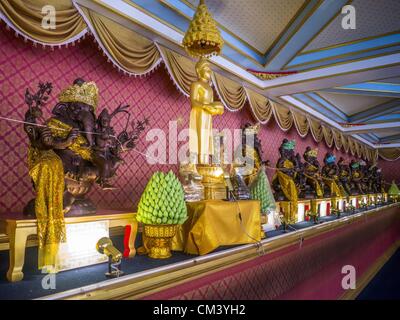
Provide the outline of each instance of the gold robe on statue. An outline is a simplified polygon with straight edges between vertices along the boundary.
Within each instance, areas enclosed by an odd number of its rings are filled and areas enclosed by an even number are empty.
[[[286,174],[282,171],[278,169],[273,179],[278,179],[280,187],[281,187],[282,191],[285,196],[290,202],[290,210],[289,215],[285,216],[287,223],[292,224],[297,222],[298,200],[298,191],[295,183],[292,177]],[[283,168],[290,169],[294,167],[292,162],[286,159],[283,164]]]
[[[53,150],[39,150],[30,146],[28,153],[28,162],[29,172],[34,184],[36,193],[35,206],[35,210],[37,218],[39,247],[39,258],[38,265],[39,269],[54,270],[59,244],[66,241],[65,220],[64,222],[63,207],[64,177],[64,173],[62,161]]]
[[[314,185],[317,197],[323,197],[323,191],[320,183],[316,177],[305,174],[304,174],[308,180],[310,180]],[[317,174],[318,176],[318,168],[315,166],[311,164],[308,164],[306,168],[306,172],[309,171],[310,171]]]
[[[190,114],[190,122],[189,126],[190,130],[189,137],[189,152],[195,154],[200,155],[200,157],[205,157],[211,155],[213,151],[212,117],[213,115],[207,111],[199,107],[192,107]]]
[[[340,188],[335,179],[329,178],[323,178],[324,183],[327,185],[328,185],[332,195],[333,195],[336,197],[342,197],[346,195],[343,192],[342,188]]]

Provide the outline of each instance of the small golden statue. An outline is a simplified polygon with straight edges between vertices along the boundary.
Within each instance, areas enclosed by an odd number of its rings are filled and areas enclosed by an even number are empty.
[[[189,141],[190,163],[194,165],[198,174],[203,177],[202,182],[204,189],[204,197],[207,199],[223,199],[226,195],[223,174],[223,169],[218,165],[210,164],[210,156],[214,154],[213,132],[212,119],[213,116],[223,114],[224,110],[222,103],[214,100],[213,91],[210,85],[210,81],[212,72],[207,60],[203,58],[196,64],[196,72],[199,79],[192,83],[190,96],[191,106],[189,129]]]
[[[221,102],[214,102],[213,91],[210,85],[210,81],[212,72],[208,62],[206,59],[202,58],[196,65],[196,71],[198,78],[198,80],[192,83],[190,97],[191,104],[190,121],[189,127],[190,131],[189,136],[189,150],[191,155],[197,155],[197,163],[206,165],[209,164],[209,156],[214,153],[213,144],[212,121],[212,117],[216,115],[222,115],[224,111],[223,106]]]

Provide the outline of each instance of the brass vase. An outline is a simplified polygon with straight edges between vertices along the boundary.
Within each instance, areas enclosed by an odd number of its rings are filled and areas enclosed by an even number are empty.
[[[165,259],[171,257],[171,249],[172,239],[175,235],[177,230],[177,225],[144,225],[144,232],[145,236],[149,239],[148,246],[148,256],[155,259]]]

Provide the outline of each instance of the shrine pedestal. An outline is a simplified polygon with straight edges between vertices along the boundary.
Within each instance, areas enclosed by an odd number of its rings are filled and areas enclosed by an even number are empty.
[[[9,239],[9,268],[7,274],[7,279],[12,282],[18,281],[22,280],[24,275],[22,271],[25,259],[25,252],[28,236],[37,235],[37,219],[26,217],[19,213],[7,213],[0,215],[0,234],[5,233]],[[124,251],[125,256],[133,257],[136,253],[134,246],[134,242],[136,237],[138,225],[135,216],[134,212],[128,212],[112,210],[99,210],[96,214],[92,215],[76,217],[65,217],[66,227],[73,226],[71,230],[84,223],[105,222],[103,226],[108,226],[108,228],[121,227],[128,227],[129,234],[126,243],[127,245]],[[65,269],[71,269],[65,263]],[[78,242],[77,246],[81,245]],[[90,265],[90,263],[84,265]]]

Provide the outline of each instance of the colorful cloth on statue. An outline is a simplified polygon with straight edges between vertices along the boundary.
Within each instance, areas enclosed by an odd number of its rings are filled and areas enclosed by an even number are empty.
[[[36,193],[35,204],[35,211],[37,219],[38,229],[39,251],[39,258],[38,265],[39,269],[45,268],[54,270],[55,267],[59,244],[66,241],[66,234],[63,210],[64,174],[63,165],[61,160],[53,150],[39,150],[29,146],[28,155],[28,160],[29,174],[33,181]]]
[[[285,222],[287,224],[295,224],[297,221],[298,211],[298,207],[297,202],[289,201],[281,201],[280,204],[280,206],[283,212],[283,221],[281,222]]]
[[[303,174],[307,177],[306,178],[310,180],[314,185],[315,190],[318,197],[323,197],[323,191],[321,186],[320,183],[317,178],[314,177],[307,174]],[[318,171],[318,168],[315,166],[311,164],[307,166],[306,167],[306,172],[313,172],[313,173]]]
[[[339,185],[339,186],[341,197],[347,197],[348,195],[345,189],[342,185]]]
[[[330,178],[323,178],[324,183],[328,185],[329,188],[332,195],[339,197],[344,197],[345,195],[345,193],[343,193],[344,189],[339,187],[335,180]]]
[[[290,201],[291,201],[291,206],[292,210],[297,213],[298,205],[298,191],[295,184],[294,180],[288,175],[279,170],[278,170],[276,174],[276,176],[279,181],[280,186],[286,198]]]

